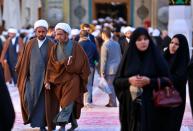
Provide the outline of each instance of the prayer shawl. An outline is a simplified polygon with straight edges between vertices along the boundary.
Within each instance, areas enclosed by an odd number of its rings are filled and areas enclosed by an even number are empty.
[[[51,89],[58,88],[63,88],[57,92],[55,92],[56,96],[59,96],[60,102],[59,100],[60,105],[62,108],[67,106],[68,105],[73,101],[75,102],[75,107],[74,111],[75,117],[77,120],[80,116],[80,112],[83,105],[83,93],[86,92],[86,87],[87,81],[90,71],[89,66],[88,59],[85,52],[83,50],[81,46],[73,41],[73,43],[72,56],[69,57],[60,61],[57,60],[56,54],[57,49],[57,45],[53,46],[48,64],[47,69],[45,80],[45,82],[47,82],[51,83]]]

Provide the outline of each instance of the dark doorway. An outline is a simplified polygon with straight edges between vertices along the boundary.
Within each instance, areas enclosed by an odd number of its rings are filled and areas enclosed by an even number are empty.
[[[110,16],[112,18],[116,18],[121,17],[125,19],[126,21],[127,19],[127,8],[125,3],[117,3],[119,4],[111,3],[97,3],[96,6],[96,17],[99,18],[104,18],[108,16]]]

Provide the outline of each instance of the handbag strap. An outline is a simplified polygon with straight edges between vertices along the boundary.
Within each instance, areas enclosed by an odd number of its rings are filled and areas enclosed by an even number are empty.
[[[169,96],[170,95],[169,88],[171,87],[167,86],[164,88],[164,89],[166,93],[166,96]],[[158,88],[159,91],[161,88],[161,82],[160,78],[157,78]],[[168,78],[164,79],[166,80],[170,83],[169,84],[171,83],[169,79]]]
[[[165,77],[162,78],[167,81],[169,84],[169,86],[173,88],[174,87],[172,82],[169,78]]]
[[[168,78],[167,77],[163,77],[163,79],[167,81],[169,84],[169,86],[167,87],[174,88],[172,81]],[[161,89],[161,82],[160,78],[157,78],[158,88],[159,89]]]

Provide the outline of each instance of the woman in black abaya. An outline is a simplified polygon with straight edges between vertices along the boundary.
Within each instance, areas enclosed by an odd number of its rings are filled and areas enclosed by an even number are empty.
[[[0,111],[0,131],[11,131],[12,128],[14,123],[15,118],[15,114],[13,106],[10,95],[9,96],[9,92],[6,85],[4,78],[3,69],[1,63],[0,64],[0,106],[1,104]]]
[[[192,117],[193,115],[193,55],[188,66],[188,80],[189,90],[190,102],[192,113]]]
[[[170,123],[168,123],[168,126],[170,126],[170,130],[173,131],[180,131],[181,126],[184,112],[185,108],[186,98],[186,91],[187,73],[187,69],[189,61],[189,51],[188,44],[187,40],[185,36],[181,34],[177,34],[175,35],[174,35],[167,49],[164,53],[164,56],[168,63],[171,74],[171,79],[173,83],[175,88],[177,89],[181,96],[183,101],[181,105],[179,107],[171,108],[171,113]]]
[[[169,114],[169,109],[162,109],[154,107],[152,96],[153,89],[155,89],[158,87],[157,82],[157,78],[161,78],[161,85],[164,86],[168,84],[162,77],[169,77],[169,69],[166,62],[161,54],[159,50],[154,44],[147,31],[145,28],[139,27],[133,33],[128,47],[123,57],[114,81],[115,91],[120,104],[119,109],[120,118],[121,126],[121,131],[167,131],[167,122]]]

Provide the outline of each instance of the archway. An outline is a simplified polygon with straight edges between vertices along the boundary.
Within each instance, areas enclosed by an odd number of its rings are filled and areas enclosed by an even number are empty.
[[[93,18],[96,19],[102,17],[100,18],[105,18],[107,16],[111,16],[109,17],[116,18],[121,17],[125,19],[129,25],[131,23],[130,12],[130,1],[128,0],[119,0],[117,3],[117,0],[93,0],[92,5],[93,9],[92,7]]]

